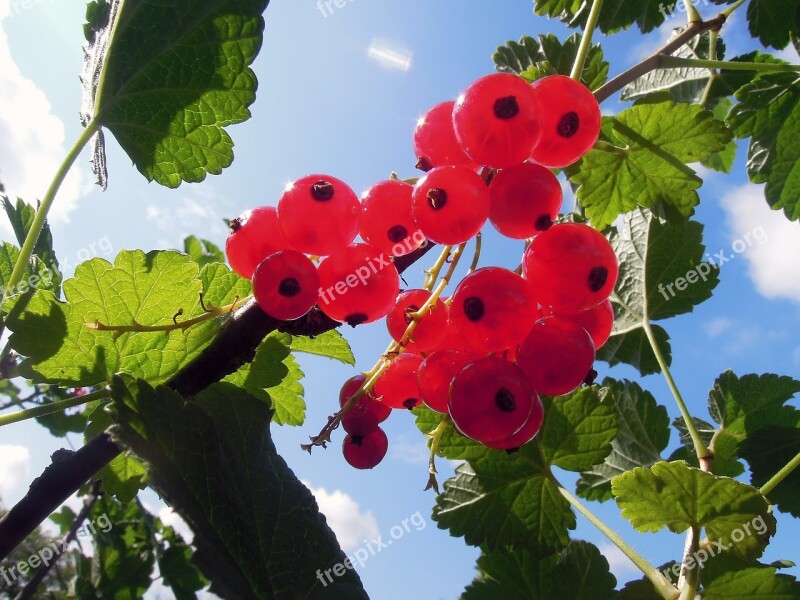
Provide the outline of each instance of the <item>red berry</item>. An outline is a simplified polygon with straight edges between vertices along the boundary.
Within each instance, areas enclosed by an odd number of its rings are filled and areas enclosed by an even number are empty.
[[[422,402],[432,410],[442,413],[447,413],[450,391],[450,385],[455,375],[470,363],[481,358],[481,354],[473,351],[443,350],[432,353],[423,361],[417,374],[420,393]]]
[[[385,421],[391,413],[391,408],[377,401],[369,392],[361,395],[342,420],[342,426],[348,433],[357,434],[363,434],[368,433],[377,427],[379,423]],[[359,374],[345,381],[340,391],[339,398],[340,407],[344,406],[347,401],[361,389],[366,380],[364,374]]]
[[[316,267],[306,255],[293,250],[283,250],[270,255],[259,264],[253,275],[252,282],[255,299],[264,312],[278,320],[294,320],[304,315],[315,305],[318,296],[319,278]]]
[[[365,192],[362,197],[360,224],[360,236],[368,243],[393,256],[401,256],[419,248],[425,241],[425,237],[415,223],[412,211],[412,198],[413,186],[400,180],[386,180],[378,183]]]
[[[414,188],[412,204],[414,219],[424,235],[434,242],[447,245],[459,244],[467,241],[478,233],[488,217],[489,211],[489,194],[487,186],[478,174],[464,166],[446,166],[434,168],[418,181]]]
[[[595,359],[595,349],[590,335],[579,325],[561,317],[547,317],[537,322],[520,345],[517,360],[518,364],[525,374],[532,388],[539,393],[554,396],[562,395],[571,392],[585,380]]]
[[[404,408],[410,410],[417,406],[420,402],[420,393],[416,375],[423,360],[420,356],[408,353],[403,353],[396,357],[383,373],[378,378],[373,388],[373,394],[379,401],[392,408],[399,409]]]
[[[562,188],[557,178],[547,168],[531,163],[525,163],[500,171],[493,179],[489,187],[490,197],[490,207],[489,218],[496,229],[505,236],[516,239],[530,238],[547,229],[552,225],[560,210],[563,199]]]
[[[228,261],[234,271],[242,277],[250,279],[258,264],[269,255],[280,250],[293,248],[284,235],[278,224],[277,208],[269,206],[265,206],[246,211],[230,222],[230,232],[226,240],[225,248]]]
[[[532,88],[539,101],[540,106],[549,108],[541,112],[541,133],[529,157],[534,161],[550,168],[563,168],[577,161],[593,147],[599,136],[601,125],[601,113],[599,105],[591,91],[583,84],[563,75],[553,75],[537,80],[532,84]]]
[[[358,435],[348,434],[344,439],[342,449],[345,460],[353,467],[359,469],[371,469],[378,465],[386,455],[388,448],[388,439],[384,431],[379,427],[368,434],[364,435]]]
[[[566,314],[579,312],[597,304],[610,296],[618,278],[618,262],[611,245],[601,233],[588,225],[572,223],[566,223],[554,226],[534,238],[523,259],[524,275],[532,284],[536,298],[541,305],[552,308],[554,312]]]
[[[482,77],[469,86],[456,102],[453,113],[453,122],[457,138],[467,155],[479,164],[494,168],[507,168],[521,163],[528,158],[539,134],[540,126],[539,103],[531,86],[521,77],[511,74],[496,73]]]
[[[501,267],[484,267],[467,276],[456,288],[450,308],[451,321],[458,330],[468,347],[484,352],[499,352],[519,342],[531,328],[538,318],[538,310],[530,284],[517,274]]]
[[[614,314],[613,307],[610,300],[606,299],[603,302],[583,311],[569,315],[563,317],[576,323],[585,329],[591,335],[596,350],[599,350],[607,341],[611,334],[614,324]]]
[[[455,101],[445,101],[432,108],[418,121],[413,138],[415,154],[419,160],[418,166],[422,171],[427,171],[434,167],[450,165],[462,165],[472,169],[477,169],[479,165],[470,159],[464,152],[456,138],[452,118]]]
[[[353,241],[359,230],[359,215],[361,207],[357,196],[347,184],[337,178],[326,175],[313,174],[299,179],[288,186],[278,203],[278,216],[280,225],[287,238],[294,248],[308,254],[324,256],[344,247]]]
[[[449,407],[449,413],[458,430],[467,436],[480,442],[493,442],[505,439],[518,432],[529,418],[533,407],[534,394],[520,369],[514,364],[495,356],[489,356],[470,363],[452,379]]]
[[[438,298],[429,311],[420,318],[411,335],[409,344],[406,345],[406,351],[423,352],[427,353],[441,342],[447,332],[449,315],[447,306]],[[419,311],[431,296],[431,292],[423,289],[415,289],[402,292],[398,297],[395,305],[387,316],[386,321],[388,332],[394,340],[399,342],[412,321],[410,314]]]
[[[543,423],[544,415],[543,405],[541,400],[535,392],[533,395],[533,407],[529,418],[519,431],[506,439],[490,442],[484,442],[485,445],[491,448],[505,450],[515,450],[528,443],[537,435],[540,430]]]
[[[318,304],[321,310],[331,318],[355,326],[359,324],[372,322],[385,316],[393,305],[399,291],[399,276],[396,268],[389,257],[376,248],[367,244],[356,244],[337,251],[322,261],[318,268],[320,283]]]

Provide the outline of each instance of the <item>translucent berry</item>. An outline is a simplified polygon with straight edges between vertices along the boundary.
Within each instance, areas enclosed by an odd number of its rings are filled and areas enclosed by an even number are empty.
[[[521,370],[514,364],[495,356],[489,356],[470,363],[452,379],[449,407],[449,414],[460,432],[469,437],[483,443],[492,442],[508,438],[520,430],[531,414],[534,394]]]
[[[488,217],[489,211],[489,191],[483,180],[478,174],[464,166],[446,166],[434,168],[418,181],[414,188],[412,204],[414,219],[424,235],[429,239],[440,244],[453,245],[466,242],[478,233]]]
[[[259,264],[253,275],[252,282],[255,299],[262,310],[274,318],[281,320],[293,320],[305,315],[316,303],[318,294],[319,278],[315,264],[305,254],[292,250],[283,250],[270,255]]]
[[[420,394],[416,376],[423,359],[418,355],[407,353],[403,353],[396,357],[384,372],[378,378],[373,388],[373,395],[382,403],[392,408],[411,410],[420,403]]]
[[[430,354],[422,363],[417,375],[420,393],[422,402],[429,408],[440,413],[447,413],[450,393],[450,385],[455,375],[470,363],[483,357],[480,353],[472,351],[450,350],[442,350]]]
[[[559,214],[563,199],[562,187],[553,173],[542,166],[530,163],[523,163],[501,171],[493,178],[489,187],[490,197],[490,209],[489,218],[496,229],[505,236],[516,239],[530,238],[549,228]]]
[[[379,427],[368,434],[364,435],[358,435],[348,434],[344,439],[342,449],[345,460],[353,467],[359,469],[371,469],[378,465],[386,455],[388,448],[388,439],[384,431]]]
[[[321,310],[333,319],[347,323],[352,326],[372,322],[384,317],[392,307],[399,291],[399,276],[396,268],[388,256],[373,246],[366,244],[356,244],[334,252],[322,261],[318,269],[320,282],[318,303]]]
[[[541,428],[544,418],[544,412],[542,402],[538,395],[533,393],[533,407],[529,418],[519,431],[509,437],[502,440],[483,443],[490,448],[504,450],[515,450],[528,443],[537,435]]]
[[[541,113],[541,132],[530,156],[532,160],[542,165],[553,168],[563,168],[577,161],[593,147],[598,138],[601,126],[601,112],[597,101],[591,91],[583,84],[563,75],[553,75],[537,80],[532,84],[532,88],[541,106],[548,108]]]
[[[457,140],[454,129],[452,116],[455,101],[447,101],[439,104],[428,111],[417,123],[413,138],[415,154],[419,161],[417,167],[426,172],[434,167],[450,165],[462,165],[474,170],[479,166],[466,155]]]
[[[269,206],[265,206],[246,211],[237,218],[233,219],[230,224],[230,232],[226,240],[225,248],[228,261],[232,269],[243,278],[250,279],[256,267],[264,258],[277,251],[293,248],[278,225],[277,208]]]
[[[601,302],[610,296],[618,278],[618,262],[612,246],[602,234],[586,224],[566,223],[554,226],[534,238],[523,259],[524,275],[532,284],[537,301],[543,306],[552,308],[554,312],[568,314],[582,311]]]
[[[587,377],[595,358],[595,349],[590,335],[579,325],[562,317],[547,317],[537,322],[520,345],[516,362],[524,372],[532,388],[539,393],[552,396],[563,395],[576,389]]]
[[[450,308],[451,321],[458,330],[467,346],[475,350],[486,352],[499,352],[519,342],[531,328],[538,318],[538,310],[530,283],[512,271],[499,267],[484,267],[467,276],[456,288]]]
[[[576,323],[585,329],[591,335],[596,351],[605,345],[611,334],[614,324],[614,313],[611,301],[607,299],[600,303],[590,308],[580,312],[569,315],[563,317]]]
[[[371,393],[361,395],[342,420],[342,427],[349,433],[363,435],[377,428],[378,424],[386,420],[391,412],[391,408],[375,400]],[[347,401],[360,390],[366,380],[363,374],[359,374],[345,381],[340,391],[339,398],[340,407],[344,406]]]
[[[492,168],[507,168],[521,163],[527,159],[539,135],[540,125],[539,104],[531,86],[522,78],[513,74],[496,73],[482,77],[469,86],[456,102],[453,112],[453,122],[457,138],[467,155],[477,163]]]
[[[350,244],[359,232],[359,217],[361,206],[357,196],[347,184],[337,178],[327,175],[313,174],[300,179],[288,185],[278,204],[278,217],[281,228],[294,249],[313,255],[326,256]]]
[[[411,335],[409,344],[405,346],[408,351],[427,353],[437,346],[442,340],[447,332],[449,315],[447,306],[445,306],[441,299],[437,300],[428,312],[420,318]],[[386,321],[388,332],[394,340],[399,342],[412,321],[411,314],[417,312],[430,298],[432,292],[422,289],[415,289],[402,292],[398,297],[395,305],[387,316]]]
[[[362,197],[360,224],[360,234],[365,241],[391,256],[405,255],[418,248],[425,242],[425,237],[415,223],[412,211],[412,198],[413,186],[400,180],[387,180],[378,183],[365,192]]]

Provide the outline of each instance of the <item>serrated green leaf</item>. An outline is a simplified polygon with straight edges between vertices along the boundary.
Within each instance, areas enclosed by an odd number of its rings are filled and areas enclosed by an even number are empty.
[[[607,379],[602,384],[610,390],[616,410],[619,431],[612,443],[612,453],[606,457],[604,462],[584,471],[577,483],[577,494],[587,499],[603,501],[611,498],[611,479],[638,466],[651,466],[662,459],[661,454],[668,445],[670,436],[669,417],[666,408],[658,404],[653,396],[635,383],[626,380],[618,381]]]
[[[767,426],[750,434],[740,447],[740,455],[748,462],[751,472],[751,484],[759,487],[767,483],[778,470],[786,465],[800,453],[800,428],[794,427]],[[783,512],[800,519],[800,471],[795,470],[786,477],[767,497]]]
[[[102,487],[105,493],[115,497],[122,503],[127,503],[137,496],[138,492],[147,486],[147,473],[142,463],[127,453],[122,453],[117,456],[95,475],[96,479],[102,480]]]
[[[337,330],[331,330],[313,338],[304,336],[293,336],[290,343],[292,351],[301,352],[317,355],[336,360],[350,366],[355,366],[355,358],[348,342]]]
[[[48,274],[47,280],[40,285],[30,286],[36,289],[52,289],[58,295],[61,282],[61,274],[58,261],[53,248],[53,240],[49,225],[46,221],[34,247],[32,259],[34,263],[32,271],[41,275],[47,270]],[[20,248],[23,244],[35,217],[36,209],[18,198],[15,205],[5,196],[0,196],[6,213]]]
[[[59,527],[61,536],[65,536],[70,529],[77,515],[69,506],[62,506],[59,511],[50,515],[49,519]]]
[[[755,598],[766,600],[794,600],[800,596],[800,586],[794,577],[778,573],[775,567],[744,561],[736,557],[725,554],[720,554],[711,559],[705,566],[701,576],[704,589],[704,598],[708,600],[748,600]]]
[[[225,254],[221,249],[208,240],[198,238],[193,235],[184,238],[184,252],[188,254],[201,268],[211,263],[220,263],[225,264]]]
[[[800,219],[800,77],[795,73],[772,73],[761,75],[737,91],[735,96],[739,102],[730,112],[728,122],[738,139],[750,138],[747,166],[750,179],[753,183],[766,183],[766,200],[774,210],[782,209],[790,220]]]
[[[247,120],[250,116],[249,106],[255,99],[257,80],[250,66],[261,48],[264,26],[263,13],[270,0],[139,0],[132,2],[98,0],[89,4],[85,31],[88,43],[83,77],[84,91],[83,121],[96,123],[111,132],[144,176],[168,187],[176,187],[182,182],[202,182],[207,173],[218,174],[233,161],[233,142],[223,127]],[[105,158],[102,136],[94,141],[94,167],[101,184],[105,186]]]
[[[796,0],[751,0],[747,13],[750,33],[757,38],[766,46],[771,46],[781,50],[790,44],[792,34],[797,35],[800,30],[800,2]]]
[[[160,551],[158,555],[159,574],[163,579],[164,584],[172,590],[177,600],[195,600],[197,591],[201,590],[209,583],[192,562],[193,551],[175,531],[172,527],[164,527],[162,534],[162,544],[168,544],[167,548]]]
[[[648,33],[665,22],[666,18],[674,13],[677,0],[606,0],[601,11],[598,24],[601,31],[606,34],[629,28],[635,23],[642,33]],[[571,27],[584,26],[592,3],[582,0],[535,0],[535,10],[536,14],[559,18]]]
[[[701,161],[701,164],[716,171],[724,173],[730,173],[736,158],[738,146],[734,139],[727,144],[723,150],[710,156],[708,159]],[[718,100],[712,112],[717,120],[724,121],[733,106],[733,101],[726,97]]]
[[[763,551],[766,544],[763,536],[752,531],[752,523],[761,521],[773,536],[777,524],[769,509],[769,502],[754,488],[731,479],[704,472],[681,461],[671,462],[659,462],[649,468],[639,467],[612,479],[612,492],[623,516],[640,532],[656,532],[666,527],[674,533],[682,533],[691,528],[703,528],[710,540],[718,542],[726,549],[745,559],[757,558]],[[743,531],[745,525],[751,528],[749,535]]]
[[[623,363],[635,367],[643,376],[660,372],[660,367],[652,348],[643,329],[638,329],[622,334],[612,336],[597,353],[597,359],[606,362],[611,366]],[[657,325],[653,325],[652,329],[654,337],[668,365],[670,365],[672,356],[669,336],[665,329]]]

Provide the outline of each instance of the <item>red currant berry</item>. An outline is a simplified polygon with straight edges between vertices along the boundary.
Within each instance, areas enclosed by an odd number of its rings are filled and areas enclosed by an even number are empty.
[[[533,395],[533,407],[529,418],[519,431],[508,438],[501,440],[490,442],[484,442],[486,446],[495,449],[513,451],[530,442],[539,432],[543,423],[544,417],[544,413],[542,401],[535,392]]]
[[[413,349],[416,353],[428,352],[439,344],[447,332],[448,320],[448,307],[438,298],[429,311],[420,318],[411,335],[410,342],[406,346],[407,351]],[[394,307],[387,316],[386,321],[388,332],[394,340],[399,342],[412,321],[411,314],[417,312],[430,298],[432,292],[422,289],[406,290],[400,294]]]
[[[456,138],[452,118],[455,101],[447,101],[439,104],[428,111],[417,123],[413,140],[415,154],[419,160],[417,167],[426,172],[433,167],[451,165],[462,165],[472,169],[477,169],[479,165],[473,161],[465,154]]]
[[[557,178],[547,168],[531,163],[524,163],[501,171],[493,178],[489,187],[490,197],[490,209],[489,218],[496,229],[505,236],[516,239],[530,238],[547,229],[552,225],[560,210],[563,199],[562,188]]]
[[[478,233],[488,217],[489,211],[489,194],[487,186],[478,174],[464,166],[444,166],[433,169],[418,181],[414,188],[412,204],[414,219],[424,235],[434,242],[447,245],[456,245],[467,241]]]
[[[483,352],[499,352],[519,342],[536,322],[538,311],[530,284],[517,274],[501,267],[484,267],[467,276],[456,288],[450,309],[451,321],[458,330],[468,347]]]
[[[614,325],[614,313],[611,301],[607,299],[600,303],[590,308],[580,312],[569,315],[563,317],[576,323],[585,329],[591,335],[596,350],[598,350],[606,343],[610,336]]]
[[[315,305],[318,296],[319,278],[315,264],[305,254],[292,250],[283,250],[270,255],[261,262],[256,269],[252,279],[253,292],[258,305],[273,318],[281,320],[294,320],[304,315]]]
[[[293,248],[284,235],[278,224],[277,208],[269,206],[265,206],[246,211],[230,222],[230,232],[226,240],[225,248],[228,261],[234,271],[242,277],[250,280],[256,267],[264,258],[277,251]]]
[[[337,178],[326,175],[313,174],[299,179],[288,186],[278,203],[278,216],[280,225],[293,248],[308,254],[324,256],[345,247],[354,240],[359,230],[359,215],[361,207],[357,196],[347,184]]]
[[[379,427],[365,435],[358,435],[348,434],[344,439],[342,449],[345,460],[353,467],[359,469],[371,469],[378,465],[386,455],[388,448],[388,439],[384,431]]]
[[[368,433],[378,426],[378,424],[386,420],[391,412],[391,408],[375,400],[371,393],[366,393],[361,395],[342,420],[342,426],[348,433],[363,434]],[[343,385],[340,391],[339,398],[340,407],[344,406],[347,401],[361,389],[366,380],[362,373],[347,380]]]
[[[378,183],[365,192],[362,197],[360,224],[360,236],[368,243],[393,256],[405,255],[420,247],[425,241],[425,237],[415,223],[412,211],[412,198],[413,186],[400,180],[386,180]]]
[[[373,388],[373,394],[379,401],[392,408],[410,410],[420,404],[420,393],[417,381],[417,373],[423,360],[420,356],[408,353],[402,353],[394,359],[382,374],[378,378]]]
[[[455,375],[470,363],[482,357],[480,353],[472,351],[443,350],[432,353],[423,361],[417,374],[420,393],[422,402],[429,408],[440,413],[447,413],[450,391],[450,385]]]
[[[452,379],[449,407],[449,413],[458,430],[465,435],[482,443],[493,442],[508,438],[520,430],[530,416],[533,406],[533,393],[522,371],[514,364],[495,356],[489,356],[470,363]]]
[[[399,291],[399,276],[396,268],[386,255],[376,248],[367,244],[356,244],[337,251],[322,261],[318,268],[320,283],[318,304],[321,310],[333,319],[347,323],[352,326],[372,322],[385,316],[393,305]]]
[[[618,278],[618,262],[611,245],[601,233],[588,225],[572,223],[566,223],[554,226],[534,238],[523,259],[524,275],[532,284],[536,298],[541,305],[552,308],[555,313],[566,314],[579,312],[597,304],[610,296]]]
[[[539,134],[540,126],[539,104],[532,87],[521,77],[511,74],[496,73],[482,77],[469,86],[456,102],[453,112],[453,122],[457,138],[467,155],[479,164],[494,168],[507,168],[521,163],[528,158]]]
[[[550,108],[541,112],[541,133],[529,158],[542,165],[553,168],[563,168],[577,161],[593,147],[599,136],[601,125],[601,113],[599,105],[591,91],[583,84],[563,75],[553,75],[537,80],[532,84],[532,88],[541,106]]]
[[[595,349],[590,335],[579,325],[561,317],[547,317],[537,322],[520,345],[517,360],[518,364],[525,374],[532,388],[539,393],[554,396],[562,395],[571,392],[585,380],[595,359]]]

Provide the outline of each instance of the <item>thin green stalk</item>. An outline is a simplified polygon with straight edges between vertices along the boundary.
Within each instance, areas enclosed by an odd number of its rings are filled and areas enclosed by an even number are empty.
[[[11,275],[6,284],[3,296],[3,303],[8,298],[22,279],[36,244],[43,228],[48,214],[57,193],[71,167],[85,146],[96,132],[99,126],[92,121],[82,132],[60,166],[43,198],[34,218]]]
[[[798,453],[792,460],[777,473],[765,484],[760,489],[760,493],[766,496],[770,494],[774,489],[778,485],[796,469],[800,466],[800,453]]]
[[[696,527],[692,527],[687,533],[687,539],[684,551],[682,572],[678,585],[680,592],[679,600],[694,600],[699,584],[701,567],[696,561],[692,568],[687,568],[687,563],[689,559],[696,554],[699,546],[700,528]]]
[[[565,488],[558,483],[559,490],[563,497],[579,512],[585,517],[631,560],[653,584],[659,594],[666,600],[675,600],[678,596],[679,592],[661,572],[629,545],[607,525],[595,515]]]
[[[717,69],[711,69],[709,79],[704,90],[700,103],[701,106],[706,107],[710,99],[711,92],[714,86],[714,82],[719,76]],[[717,62],[717,45],[719,34],[718,30],[711,30],[709,33],[709,60]]]
[[[795,72],[800,71],[800,65],[769,63],[739,62],[733,61],[720,61],[701,59],[693,59],[668,55],[661,55],[659,69],[682,68],[703,68],[745,71],[768,72]]]
[[[83,396],[78,396],[16,412],[6,415],[0,416],[0,427],[11,424],[59,412],[82,405],[95,400],[109,398],[110,394],[108,390],[102,389]]]
[[[747,1],[745,0],[738,0],[737,2],[721,12],[724,15],[728,18],[740,7]]]
[[[587,22],[570,77],[580,82],[586,59],[591,48],[592,38],[599,19],[601,9],[603,4],[603,0],[593,0],[592,7],[588,17]]]
[[[690,24],[697,22],[702,22],[703,20],[693,3],[692,0],[684,0],[684,4],[686,9],[688,22]]]

